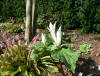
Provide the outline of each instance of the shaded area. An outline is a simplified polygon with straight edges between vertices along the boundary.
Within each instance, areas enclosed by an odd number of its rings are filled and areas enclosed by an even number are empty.
[[[95,61],[90,58],[87,59],[83,58],[79,58],[79,60],[77,64],[76,72],[75,76],[78,76],[79,72],[82,72],[83,74],[83,76],[100,76],[100,71],[98,71],[98,69],[96,65]]]

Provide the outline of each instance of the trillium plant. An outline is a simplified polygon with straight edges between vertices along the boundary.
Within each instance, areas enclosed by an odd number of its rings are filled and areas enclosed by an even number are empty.
[[[0,76],[51,76],[51,71],[54,72],[59,72],[63,75],[61,76],[66,76],[64,71],[63,70],[62,65],[65,65],[67,70],[69,70],[73,73],[75,73],[76,63],[77,62],[79,57],[81,53],[87,54],[89,50],[90,46],[87,44],[80,45],[80,48],[74,52],[73,52],[71,48],[68,47],[67,43],[65,43],[65,41],[62,35],[61,29],[61,25],[56,31],[56,22],[53,24],[50,22],[48,29],[48,32],[44,33],[39,33],[40,31],[38,28],[37,33],[37,34],[33,39],[31,43],[29,45],[25,44],[21,45],[22,44],[18,44],[19,39],[20,41],[20,36],[18,35],[17,34],[13,40],[12,40],[4,33],[2,37],[6,38],[6,42],[4,43],[2,42],[0,42],[0,49],[2,49],[3,48],[5,43],[7,44],[5,45],[9,48],[7,49],[3,49],[4,53],[0,55]]]
[[[32,47],[34,50],[33,54],[31,56],[32,59],[37,59],[43,57],[47,57],[49,56],[53,62],[54,66],[55,64],[58,68],[59,69],[61,69],[61,71],[60,71],[63,76],[65,76],[62,66],[62,64],[63,62],[66,67],[68,71],[69,70],[73,73],[75,73],[76,63],[77,62],[79,57],[81,53],[87,54],[89,50],[90,46],[91,45],[86,44],[80,45],[80,48],[74,52],[73,52],[71,48],[67,48],[69,47],[66,45],[68,43],[62,43],[63,40],[61,39],[63,39],[61,30],[61,26],[59,27],[57,31],[56,30],[56,22],[53,24],[50,22],[48,29],[49,33],[47,34],[42,33],[41,38],[41,42],[34,45],[32,45]],[[58,66],[56,65],[60,65],[60,67]]]

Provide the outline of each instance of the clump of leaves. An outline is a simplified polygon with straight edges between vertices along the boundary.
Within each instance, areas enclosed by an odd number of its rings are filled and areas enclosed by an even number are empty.
[[[80,49],[75,51],[74,53],[71,48],[69,48],[67,44],[63,42],[63,45],[61,42],[61,37],[62,37],[61,33],[62,35],[61,31],[61,27],[59,28],[57,32],[56,33],[55,26],[56,28],[56,23],[54,24],[50,23],[48,30],[49,30],[50,34],[47,35],[47,38],[45,38],[45,34],[42,34],[42,43],[44,44],[39,43],[35,45],[33,45],[33,47],[35,50],[33,55],[32,56],[33,60],[35,57],[36,61],[38,57],[42,58],[40,57],[47,55],[51,57],[54,63],[56,62],[56,61],[60,63],[64,63],[67,69],[71,70],[73,74],[74,72],[75,74],[76,62],[77,62],[79,57],[81,53],[87,54],[89,50],[90,46],[91,45],[86,44],[80,45]],[[63,75],[65,76],[66,75],[62,74]],[[50,35],[51,33],[51,37]],[[63,71],[63,68],[62,69]]]
[[[31,58],[35,60],[40,64],[40,66],[42,66],[42,67],[37,66],[37,68],[42,71],[42,72],[47,73],[46,76],[50,76],[50,72],[49,71],[52,71],[52,72],[58,72],[58,69],[57,66],[54,63],[53,59],[51,58],[51,56],[50,56],[50,52],[47,48],[43,43],[38,43],[32,46],[33,49],[34,49],[34,52],[32,53]],[[43,68],[43,67],[45,67]],[[50,69],[52,69],[50,70]],[[43,70],[45,70],[43,71]],[[40,62],[41,61],[41,62]],[[49,68],[49,69],[48,68]],[[44,71],[45,71],[45,72]],[[40,75],[40,74],[39,75]]]
[[[79,57],[81,53],[87,54],[89,50],[90,46],[87,44],[83,44],[85,45],[80,45],[80,49],[75,51],[74,53],[70,48],[64,48],[58,49],[58,52],[57,50],[53,50],[52,55],[51,55],[55,60],[59,60],[63,62],[64,62],[65,65],[67,69],[71,70],[74,74],[75,72],[76,66],[76,62],[77,62]],[[84,48],[84,46],[85,46],[85,47]]]
[[[47,76],[50,76],[50,71],[57,72],[58,72],[58,68],[59,68],[56,64],[56,62],[60,63],[60,66],[62,66],[61,62],[62,63],[64,63],[67,69],[71,70],[73,74],[74,72],[75,74],[76,63],[78,60],[80,54],[82,53],[87,54],[89,50],[90,46],[87,44],[80,45],[80,49],[75,51],[76,52],[71,51],[73,50],[67,46],[66,43],[63,43],[62,45],[61,36],[62,38],[61,26],[56,32],[55,27],[56,29],[56,23],[54,24],[50,23],[48,30],[49,30],[50,34],[49,33],[46,39],[45,34],[42,33],[41,37],[42,37],[41,41],[39,42],[36,42],[33,46],[32,44],[32,48],[30,47],[31,45],[30,43],[29,47],[24,45],[23,46],[19,45],[14,45],[9,47],[6,51],[6,53],[2,54],[0,57],[0,69],[1,75],[6,76],[10,76],[8,75],[13,76],[42,76],[43,74]],[[32,40],[36,40],[37,41],[37,36]],[[63,76],[65,76],[64,72],[62,72],[61,72]],[[62,70],[63,71],[63,68],[61,68]]]
[[[52,63],[56,64],[54,63],[59,62],[60,64],[60,62],[65,64],[66,68],[70,70],[74,73],[75,73],[76,63],[77,62],[79,57],[81,53],[87,54],[89,50],[90,46],[87,44],[80,45],[80,49],[75,51],[74,53],[72,50],[73,49],[68,48],[67,45],[62,44],[65,46],[60,46],[62,47],[58,48],[50,42],[48,43],[47,41],[45,46],[43,43],[38,43],[32,46],[32,48],[34,48],[35,49],[33,54],[32,54],[31,58],[37,60],[45,56],[50,57],[51,57],[51,59]]]
[[[28,48],[24,46],[23,48],[23,46],[15,45],[14,46],[10,46],[8,50],[5,51],[7,52],[1,55],[0,56],[0,71],[2,76],[15,76],[19,75],[20,76],[27,75],[29,71],[30,75],[31,74],[31,70],[33,70],[29,67],[31,67],[33,61],[29,60],[28,57]]]
[[[9,48],[10,45],[14,45],[19,43],[21,39],[20,35],[18,34],[14,36],[16,37],[10,38],[8,34],[9,33],[3,32],[2,33],[1,37],[3,41],[0,42],[0,47],[1,49],[6,48],[6,49]]]
[[[6,23],[0,23],[0,28],[7,28],[12,26],[14,24],[12,23],[4,22]]]
[[[5,50],[6,52],[4,54],[0,55],[0,70],[1,76],[40,76],[44,73],[46,76],[50,76],[49,69],[47,68],[53,68],[54,70],[54,67],[56,71],[57,70],[55,65],[53,64],[50,56],[44,55],[39,54],[39,57],[35,56],[37,57],[33,57],[32,52],[33,52],[35,51],[30,48],[32,47],[28,47],[24,45],[25,46],[17,45],[13,45],[15,46],[11,46],[6,50]],[[33,54],[36,55],[36,52]]]
[[[14,24],[10,27],[8,28],[7,32],[14,33],[12,32],[16,33],[19,33],[24,31],[24,26],[25,28],[24,24],[21,24],[17,23],[19,24]]]

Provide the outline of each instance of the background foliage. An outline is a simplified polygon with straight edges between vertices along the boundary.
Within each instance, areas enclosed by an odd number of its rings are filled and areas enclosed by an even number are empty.
[[[2,7],[0,9],[1,9],[0,14],[1,12],[0,16],[1,14],[3,21],[7,21],[5,20],[9,19],[9,17],[14,16],[12,17],[19,18],[25,17],[25,7],[26,3],[25,5],[25,0],[20,0],[22,1],[18,0],[2,0],[1,2],[0,0],[0,4],[2,1]]]
[[[49,25],[47,24],[51,21],[52,22],[57,21],[58,23],[58,25],[62,25],[63,29],[67,29],[82,28],[82,31],[87,32],[94,32],[92,31],[100,32],[100,1],[98,0],[58,0],[60,1],[56,0],[38,0],[38,6],[37,10],[38,14],[38,18],[37,23],[38,27],[46,28],[44,27]],[[27,0],[1,0],[0,3],[1,7],[0,8],[1,9],[0,14],[2,16],[3,20],[5,20],[9,18],[11,16],[13,16],[17,18],[21,18],[25,17],[25,1]]]

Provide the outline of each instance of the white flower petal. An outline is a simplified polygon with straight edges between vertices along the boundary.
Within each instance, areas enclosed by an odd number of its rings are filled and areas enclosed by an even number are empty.
[[[56,25],[55,23],[54,25],[50,22],[48,30],[49,30],[50,34],[51,34],[54,41],[56,41],[55,29]]]
[[[55,22],[53,26],[54,26],[54,33],[56,30],[55,31],[56,28],[56,23],[58,22]]]
[[[46,43],[45,34],[42,33],[42,42],[45,46]]]
[[[50,21],[49,27],[52,31],[53,29],[54,28],[52,23]]]
[[[57,32],[57,45],[59,46],[61,43],[61,37],[62,35],[61,30],[61,26],[60,26]]]
[[[100,72],[100,65],[98,65],[98,69]]]
[[[61,29],[61,25],[59,28],[56,34],[55,28],[56,30],[56,21],[53,25],[50,21],[49,28],[48,29],[54,41],[54,43],[57,47],[58,46],[61,44],[61,35],[62,37]]]
[[[81,71],[78,76],[82,76],[83,74]]]

